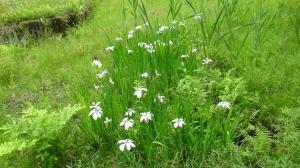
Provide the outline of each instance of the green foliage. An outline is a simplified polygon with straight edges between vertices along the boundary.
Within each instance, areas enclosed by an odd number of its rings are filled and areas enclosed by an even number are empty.
[[[182,101],[184,103],[190,102],[192,105],[192,107],[199,107],[204,104],[206,103],[207,94],[205,90],[204,83],[201,79],[194,77],[190,76],[186,76],[178,82],[177,91],[179,97]]]
[[[52,16],[60,13],[67,12],[79,12],[84,6],[89,5],[87,4],[93,0],[66,0],[62,1],[58,0],[45,0],[41,1],[37,0],[26,1],[22,0],[2,0],[0,6],[0,23],[19,20],[28,19],[33,19]],[[1,9],[5,9],[6,10],[1,12]]]
[[[78,106],[74,106],[72,107],[67,107],[58,112],[49,112],[45,110],[38,110],[33,107],[29,108],[23,112],[21,117],[17,120],[14,119],[1,127],[5,141],[1,143],[0,148],[0,157],[17,152],[31,150],[37,154],[37,158],[50,162],[54,159],[52,155],[47,154],[47,149],[51,146],[53,142],[57,137],[56,135],[64,128],[73,115],[77,112],[82,108]]]
[[[80,127],[82,132],[71,131],[66,133],[62,132],[51,142],[38,143],[34,141],[12,140],[7,136],[0,137],[6,147],[3,151],[23,151],[11,153],[11,158],[20,158],[20,165],[15,167],[36,167],[34,158],[30,158],[29,150],[45,158],[44,162],[59,159],[55,167],[207,167],[298,167],[299,163],[299,96],[299,6],[297,0],[283,1],[269,0],[255,1],[220,0],[216,1],[200,0],[189,0],[176,5],[177,0],[167,1],[156,0],[144,1],[132,0],[132,17],[124,16],[129,6],[123,1],[114,0],[98,2],[93,17],[77,29],[69,30],[67,38],[55,37],[41,41],[27,48],[20,46],[6,46],[0,48],[0,108],[14,117],[31,102],[35,107],[61,109],[67,104],[81,103],[88,105],[94,101],[100,101],[105,116],[95,122],[89,115],[87,110],[81,113]],[[161,35],[156,34],[159,23],[164,23],[165,16],[185,21],[186,25]],[[167,43],[170,39],[175,43],[172,47],[155,46],[157,53],[151,56],[137,46],[138,42],[152,43],[157,40]],[[126,131],[118,125],[129,107],[135,107],[138,113],[132,118],[136,121],[132,130]],[[150,20],[152,28],[135,33],[135,39],[127,40],[127,30],[141,21]],[[120,153],[117,144],[117,140],[132,137],[137,147],[130,152]],[[147,124],[139,122],[139,112],[150,111],[154,114],[154,121]],[[147,87],[148,91],[139,102],[133,94],[136,86]],[[178,117],[183,117],[187,125],[182,129],[174,129],[171,120]],[[232,108],[228,110],[217,108],[216,104],[223,99],[232,102]],[[95,58],[100,59],[103,65],[102,69],[91,69],[91,61]],[[95,74],[106,68],[111,72],[102,80],[96,79]],[[158,93],[167,97],[163,105],[153,101]],[[112,55],[103,50],[108,44],[117,46]],[[202,60],[207,57],[214,61],[210,66],[202,66]],[[71,148],[61,148],[58,144],[70,142]],[[194,15],[202,13],[203,20],[193,20]],[[144,72],[149,72],[150,78],[144,79],[139,76]],[[113,119],[109,125],[103,123],[105,117]],[[115,42],[113,38],[123,36],[123,42]],[[189,59],[183,60],[180,55],[190,53]],[[7,117],[2,114],[0,123],[6,123]],[[126,46],[135,51],[128,56]],[[103,86],[98,90],[94,91],[94,84]],[[197,48],[198,52],[191,55],[191,48]],[[110,77],[115,83],[113,87],[108,81]],[[32,162],[33,166],[25,166],[24,162]],[[64,155],[54,155],[55,151],[60,151]],[[155,69],[162,75],[156,78]],[[66,140],[66,135],[71,132],[73,135]],[[109,40],[102,38],[109,34]]]

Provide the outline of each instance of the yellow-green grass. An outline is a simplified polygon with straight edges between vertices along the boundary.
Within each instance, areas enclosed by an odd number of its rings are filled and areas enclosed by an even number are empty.
[[[6,22],[22,20],[40,18],[53,16],[59,14],[66,12],[78,12],[90,2],[92,1],[90,0],[37,0],[1,0],[0,3],[0,23],[4,23]]]

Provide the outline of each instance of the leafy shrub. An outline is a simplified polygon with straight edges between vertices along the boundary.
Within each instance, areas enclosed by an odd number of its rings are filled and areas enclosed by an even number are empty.
[[[56,135],[61,131],[74,114],[83,108],[76,106],[72,107],[67,107],[62,110],[58,112],[49,112],[45,110],[38,110],[32,107],[24,111],[22,116],[17,120],[13,120],[1,127],[5,141],[1,143],[0,148],[0,157],[22,151],[30,150],[37,154],[37,158],[50,163],[57,159],[49,153],[47,153],[47,149],[53,145],[52,143],[57,137]]]

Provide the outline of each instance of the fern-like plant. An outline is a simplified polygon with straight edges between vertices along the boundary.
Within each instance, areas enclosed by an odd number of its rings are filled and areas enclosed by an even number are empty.
[[[74,106],[72,107],[67,107],[60,111],[56,112],[49,112],[45,110],[39,110],[32,107],[24,111],[22,116],[18,120],[14,120],[6,124],[0,128],[6,141],[0,143],[0,157],[11,154],[15,152],[27,150],[32,150],[38,154],[38,157],[44,157],[43,152],[51,146],[51,141],[55,139],[57,134],[61,131],[74,114],[83,108],[78,106]]]

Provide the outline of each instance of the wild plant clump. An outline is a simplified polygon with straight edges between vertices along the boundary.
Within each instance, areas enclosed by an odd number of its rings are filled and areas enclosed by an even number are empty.
[[[22,152],[31,150],[32,152],[36,153],[36,157],[40,159],[45,163],[49,164],[54,162],[58,158],[53,155],[49,154],[47,150],[53,146],[55,146],[54,142],[57,138],[57,134],[59,134],[67,124],[74,114],[83,108],[78,106],[74,106],[72,107],[67,107],[62,110],[58,112],[49,112],[46,110],[38,110],[32,107],[24,111],[22,117],[17,120],[11,121],[1,127],[0,129],[3,133],[4,137],[6,138],[5,142],[0,144],[0,158],[4,157],[7,155],[13,154],[17,152]]]
[[[113,151],[118,147],[120,151],[131,151],[142,156],[146,159],[150,159],[159,153],[170,158],[178,153],[182,157],[189,157],[193,155],[204,155],[218,147],[234,145],[241,129],[249,127],[252,113],[250,97],[245,89],[246,85],[243,79],[235,77],[230,71],[224,72],[217,68],[218,61],[206,56],[201,45],[193,44],[188,35],[190,29],[193,25],[193,21],[189,22],[183,22],[173,21],[169,26],[161,25],[156,29],[148,23],[134,28],[124,37],[117,37],[105,51],[111,53],[113,58],[112,67],[103,65],[99,59],[95,58],[92,63],[95,73],[94,96],[95,100],[90,106],[90,112],[86,116],[90,120],[85,120],[86,132],[95,143],[110,144]]]

